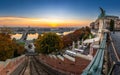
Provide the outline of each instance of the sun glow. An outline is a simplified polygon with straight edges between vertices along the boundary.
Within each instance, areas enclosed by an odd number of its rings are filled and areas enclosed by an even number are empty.
[[[41,22],[47,23],[49,26],[53,27],[57,27],[58,25],[59,24],[63,22],[62,20],[58,19],[46,18],[48,19],[34,19],[31,21],[36,22],[42,23]]]
[[[88,25],[90,21],[86,20],[88,21],[84,20],[68,20],[64,19],[52,18],[31,18],[17,17],[0,17],[0,27],[1,25],[12,26],[26,26],[41,27],[57,27],[72,26],[87,25]]]
[[[51,23],[50,26],[53,27],[57,27],[59,25],[56,23]]]
[[[54,19],[50,19],[50,21],[49,22],[51,27],[57,27],[59,23],[63,22],[60,20]]]

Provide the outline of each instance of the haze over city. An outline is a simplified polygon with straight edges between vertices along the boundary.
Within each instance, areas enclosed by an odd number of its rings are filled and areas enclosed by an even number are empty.
[[[42,27],[64,27],[69,26],[67,27],[74,26],[80,26],[89,25],[90,23],[90,22],[94,21],[97,17],[100,11],[98,9],[99,7],[103,7],[107,12],[107,14],[111,14],[109,15],[116,14],[118,17],[120,14],[120,8],[118,8],[119,6],[120,1],[118,0],[91,0],[93,1],[85,0],[0,0],[0,26],[7,26],[12,27],[16,26],[20,27],[23,26]]]

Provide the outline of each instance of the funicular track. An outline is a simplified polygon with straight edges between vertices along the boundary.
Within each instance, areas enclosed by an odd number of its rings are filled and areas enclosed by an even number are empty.
[[[20,65],[19,64],[18,70],[20,66],[21,67],[21,66],[23,67],[21,68],[20,69],[19,71],[14,74],[10,74],[12,75],[24,75],[24,73],[28,65],[28,60],[25,60],[22,64],[24,65]],[[16,74],[16,73],[17,73],[18,74]]]
[[[20,70],[18,74],[13,74],[16,75],[66,75],[53,69],[49,67],[40,61],[37,57],[38,56],[27,56],[28,61],[27,59],[25,62],[27,63],[25,63],[23,68]],[[29,72],[30,73],[26,73],[26,71]],[[30,71],[28,71],[28,70],[29,70]]]
[[[44,69],[44,66],[38,62],[38,60],[34,57],[36,56],[27,56],[28,60],[25,61],[24,65],[20,71],[19,70],[18,75],[52,75],[54,74],[49,74],[49,73],[46,69],[45,67]],[[25,73],[27,70],[29,73]],[[28,70],[29,70],[30,71],[28,71]],[[15,75],[16,75],[16,74],[15,73]]]
[[[36,56],[31,56],[30,60],[31,58],[30,67],[30,75],[51,75],[46,69],[45,67],[44,69],[44,66],[38,62],[38,60],[34,57]]]

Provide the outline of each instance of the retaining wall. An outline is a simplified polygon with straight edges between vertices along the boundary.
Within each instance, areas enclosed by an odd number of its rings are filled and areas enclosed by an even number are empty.
[[[23,55],[12,59],[8,59],[5,61],[0,61],[0,75],[10,75],[21,63],[25,60],[25,56]]]

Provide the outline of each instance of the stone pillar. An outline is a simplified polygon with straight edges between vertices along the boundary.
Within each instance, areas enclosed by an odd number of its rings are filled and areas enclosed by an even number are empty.
[[[93,45],[95,44],[91,43],[90,46],[89,55],[93,56]]]
[[[76,49],[75,48],[75,42],[73,40],[72,46],[72,50]]]
[[[80,42],[78,39],[77,44],[79,50],[80,46],[80,44],[79,46]]]

